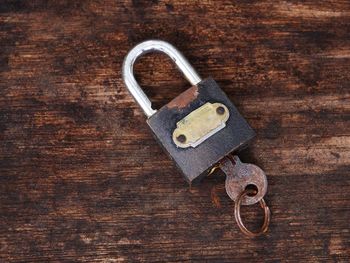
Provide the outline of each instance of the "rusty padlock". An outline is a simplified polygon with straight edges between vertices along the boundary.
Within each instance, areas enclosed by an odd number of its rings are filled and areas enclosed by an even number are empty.
[[[155,137],[174,161],[186,179],[190,183],[200,180],[204,176],[210,174],[214,168],[220,168],[226,175],[225,189],[228,195],[235,203],[234,215],[239,228],[246,235],[252,237],[258,236],[267,232],[271,213],[263,198],[267,189],[267,180],[264,171],[255,165],[242,163],[238,157],[230,154],[244,147],[254,137],[255,133],[225,94],[212,78],[202,80],[189,63],[178,50],[167,42],[156,40],[150,40],[141,43],[132,49],[125,58],[123,66],[123,78],[127,88],[146,114],[148,123]],[[181,94],[157,111],[152,108],[151,103],[136,81],[133,75],[133,66],[138,57],[146,53],[156,51],[162,52],[168,55],[175,63],[193,86]],[[264,211],[264,222],[259,232],[252,232],[246,228],[241,218],[240,209],[241,205],[251,205],[259,202]],[[249,185],[257,188],[250,190]]]
[[[141,43],[134,47],[125,58],[123,66],[123,78],[126,86],[147,117],[147,122],[153,132],[155,137],[175,163],[186,179],[190,183],[200,180],[203,176],[208,175],[214,165],[229,154],[243,148],[254,137],[255,133],[233,104],[212,78],[202,80],[183,55],[173,46],[166,42],[158,40],[150,40]],[[136,81],[133,74],[133,66],[136,60],[142,55],[151,52],[163,52],[171,58],[193,87],[182,93],[158,110],[153,109],[149,100]]]

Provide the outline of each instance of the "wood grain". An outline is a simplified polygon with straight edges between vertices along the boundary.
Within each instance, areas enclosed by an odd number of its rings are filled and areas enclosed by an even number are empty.
[[[350,2],[345,0],[313,1],[157,1],[86,1],[2,0],[0,7],[0,262],[173,262],[177,261],[246,262],[349,262],[350,258],[350,29]],[[249,149],[240,154],[242,160],[260,165],[268,175],[269,187],[266,199],[273,213],[270,229],[266,236],[251,240],[240,233],[234,221],[232,203],[223,191],[224,175],[217,174],[190,188],[154,140],[141,111],[127,92],[121,77],[121,67],[124,56],[137,43],[150,38],[164,39],[179,48],[203,77],[213,76],[257,133],[257,138]],[[135,68],[136,76],[156,106],[162,106],[190,86],[164,55],[147,55],[138,62]],[[255,206],[243,209],[244,217],[249,227],[258,228],[261,211]]]

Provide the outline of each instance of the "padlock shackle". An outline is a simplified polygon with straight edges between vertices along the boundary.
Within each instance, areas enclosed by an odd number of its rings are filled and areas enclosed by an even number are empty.
[[[156,111],[152,108],[152,104],[151,102],[138,84],[134,76],[133,71],[133,67],[135,62],[141,55],[152,52],[161,52],[166,54],[172,59],[188,81],[193,85],[197,85],[201,80],[201,78],[183,55],[172,45],[164,41],[158,40],[149,40],[141,43],[137,45],[132,49],[128,53],[124,60],[122,74],[122,76],[126,86],[136,101],[140,106],[148,118],[152,116]]]

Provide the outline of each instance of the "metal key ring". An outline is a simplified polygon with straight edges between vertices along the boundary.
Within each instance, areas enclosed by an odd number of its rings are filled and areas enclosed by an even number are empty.
[[[260,205],[264,210],[264,222],[259,232],[252,232],[246,228],[242,221],[241,215],[240,212],[241,203],[244,197],[249,194],[257,194],[256,190],[250,189],[246,189],[239,195],[235,203],[234,212],[235,218],[238,225],[241,231],[245,234],[250,237],[255,237],[267,232],[270,221],[270,210],[263,199],[259,200]]]

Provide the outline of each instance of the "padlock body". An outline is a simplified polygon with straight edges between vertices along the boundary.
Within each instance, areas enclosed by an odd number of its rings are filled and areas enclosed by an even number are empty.
[[[255,133],[233,104],[212,78],[207,78],[184,92],[164,106],[148,119],[147,121],[155,137],[174,162],[189,183],[197,182],[209,173],[212,167],[228,154],[244,148],[255,135]],[[220,103],[226,106],[229,112],[229,117],[225,123],[225,126],[204,140],[194,147],[180,148],[174,141],[173,134],[179,122],[188,122],[185,117],[198,109],[208,102],[211,103]],[[197,116],[198,114],[191,114]]]

